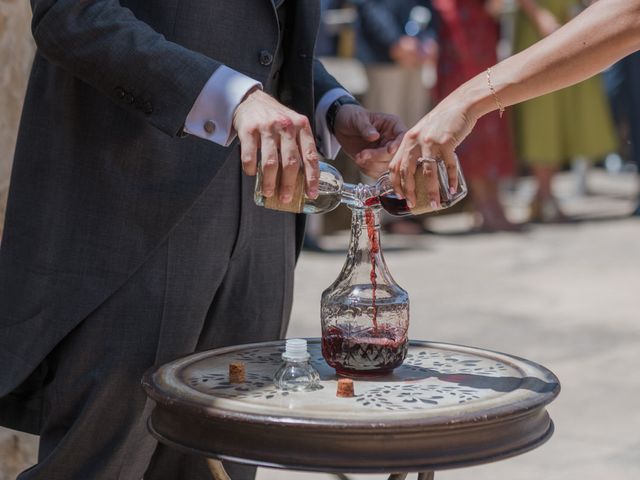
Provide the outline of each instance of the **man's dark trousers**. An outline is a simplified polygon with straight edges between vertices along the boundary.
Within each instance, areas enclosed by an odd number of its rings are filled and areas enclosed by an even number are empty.
[[[145,369],[197,350],[279,338],[285,331],[292,298],[295,239],[295,215],[261,209],[252,203],[253,179],[241,175],[239,158],[233,155],[192,209],[131,279],[66,337],[46,359],[53,381],[44,388],[45,405],[38,466],[18,476],[19,480],[117,480],[144,480],[198,480],[211,478],[204,458],[185,455],[157,443],[146,430],[146,420],[151,406],[139,384]],[[253,468],[227,466],[234,479],[252,478]],[[230,198],[242,199],[239,208],[221,208]],[[219,232],[234,232],[224,236]]]

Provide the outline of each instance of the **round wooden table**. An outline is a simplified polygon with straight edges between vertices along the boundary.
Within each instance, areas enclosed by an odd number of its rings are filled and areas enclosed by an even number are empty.
[[[273,386],[272,378],[281,361],[284,342],[272,342],[232,347],[197,353],[164,365],[146,374],[142,384],[156,405],[148,423],[151,433],[165,444],[210,458],[268,467],[325,472],[395,473],[390,478],[404,478],[408,472],[420,472],[420,478],[431,478],[435,470],[486,463],[520,454],[541,445],[553,434],[553,424],[545,408],[560,392],[559,381],[552,372],[534,362],[501,353],[452,344],[412,341],[405,363],[388,376],[369,379],[355,379],[355,397],[336,398],[337,376],[323,360],[318,339],[309,339],[310,359],[320,373],[322,389],[312,392],[280,392]],[[241,384],[229,383],[228,364],[239,361],[246,364],[246,381]]]

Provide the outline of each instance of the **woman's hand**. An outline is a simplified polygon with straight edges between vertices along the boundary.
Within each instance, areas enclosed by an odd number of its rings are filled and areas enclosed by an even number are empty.
[[[400,145],[389,166],[390,176],[395,192],[406,199],[410,209],[416,205],[415,184],[415,173],[420,159],[431,160],[444,160],[446,167],[452,194],[458,187],[456,148],[471,131],[476,121],[471,115],[463,102],[457,101],[455,96],[450,96],[438,105],[406,133]],[[430,167],[433,163],[428,161],[423,169],[427,189],[433,197],[432,201],[439,202],[439,194],[430,186],[437,185],[436,168]]]

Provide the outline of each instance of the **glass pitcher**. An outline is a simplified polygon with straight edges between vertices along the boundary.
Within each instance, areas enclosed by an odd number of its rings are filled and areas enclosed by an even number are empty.
[[[409,298],[407,292],[397,285],[388,269],[383,256],[380,241],[380,226],[379,217],[381,206],[375,198],[349,204],[352,211],[351,238],[347,258],[340,274],[333,284],[323,292],[321,302],[322,342],[322,354],[329,365],[335,369],[339,375],[350,376],[382,375],[401,365],[406,356],[407,350],[409,319]]]

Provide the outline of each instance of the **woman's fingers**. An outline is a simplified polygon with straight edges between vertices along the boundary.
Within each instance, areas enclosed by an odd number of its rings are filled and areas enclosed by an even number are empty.
[[[438,179],[437,166],[435,161],[430,160],[422,163],[422,171],[424,182],[426,189],[426,193],[428,204],[431,210],[437,210],[441,208],[440,193],[440,184]]]
[[[403,194],[402,194],[406,200],[409,208],[415,207],[417,203],[415,179],[415,173],[417,169],[420,153],[418,148],[416,147],[410,150],[404,159],[403,164],[400,170]]]
[[[455,194],[458,189],[458,160],[457,156],[454,151],[450,150],[445,150],[443,153],[443,159],[445,163],[447,174],[449,186],[449,191],[448,193],[452,195]]]

